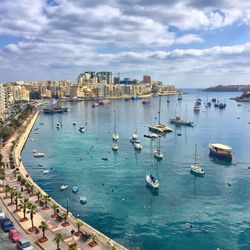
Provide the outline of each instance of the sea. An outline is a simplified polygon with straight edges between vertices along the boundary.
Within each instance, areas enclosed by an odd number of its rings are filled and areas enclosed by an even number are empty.
[[[237,92],[218,93],[212,92],[190,91],[182,96],[183,100],[179,101],[176,96],[151,97],[151,104],[143,105],[141,100],[113,100],[111,104],[92,108],[92,102],[66,102],[62,104],[70,109],[65,114],[40,114],[22,153],[22,160],[27,170],[36,183],[54,199],[66,208],[67,204],[70,212],[113,239],[127,247],[139,247],[143,250],[175,250],[250,249],[250,123],[250,103],[244,103],[240,106],[231,98],[241,94]],[[144,137],[150,125],[158,123],[159,101],[161,102],[160,118],[162,123],[171,126],[174,132],[161,136],[160,140],[153,140]],[[231,146],[233,151],[233,158],[231,162],[209,156],[208,143],[221,143]],[[190,172],[190,165],[195,162],[195,147],[197,143],[197,161],[205,170],[205,177],[195,176]],[[194,127],[178,126],[169,123],[169,119],[180,115],[194,122]],[[160,182],[159,191],[154,191],[146,185],[145,178],[146,174],[153,174]],[[138,133],[143,148],[140,152],[136,152],[129,140],[134,132]],[[113,152],[111,148],[114,125],[120,136],[118,152]],[[205,103],[215,98],[228,105],[222,110],[213,106],[206,108]],[[163,160],[157,161],[153,156],[153,152],[159,145],[164,156]],[[201,98],[201,109],[199,113],[192,111],[197,98]],[[45,153],[45,158],[33,158],[32,150]],[[87,204],[83,205],[79,202],[82,196],[87,196]],[[79,192],[74,194],[70,188],[75,185],[79,186]],[[69,185],[68,189],[64,191],[59,190],[62,184]],[[78,132],[81,125],[86,127],[86,133]],[[63,126],[58,130],[55,125],[61,121]],[[34,133],[36,128],[40,128],[40,134]],[[42,174],[44,170],[50,170],[47,175]]]

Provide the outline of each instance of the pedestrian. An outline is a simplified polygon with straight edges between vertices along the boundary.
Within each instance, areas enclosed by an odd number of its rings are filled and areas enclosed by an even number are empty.
[[[75,232],[75,230],[73,228],[71,231],[71,236],[73,239]]]

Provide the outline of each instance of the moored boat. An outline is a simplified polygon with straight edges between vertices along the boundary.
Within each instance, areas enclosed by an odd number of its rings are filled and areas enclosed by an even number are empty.
[[[118,151],[119,147],[118,143],[113,143],[112,146],[112,150],[114,151]]]
[[[149,98],[145,99],[142,101],[142,104],[150,104],[151,102]]]
[[[38,153],[33,153],[33,156],[37,158],[40,158],[45,156],[45,154],[40,152],[36,152]]]
[[[153,188],[156,189],[160,188],[159,187],[159,182],[153,175],[149,174],[147,174],[146,177],[146,181],[147,185],[148,185]]]
[[[119,139],[119,134],[115,131],[112,136],[113,141],[118,141]]]
[[[99,104],[98,102],[94,102],[93,104],[92,102],[92,108],[94,108],[100,105]]]
[[[59,106],[55,106],[48,108],[44,108],[43,111],[45,114],[62,113],[67,112],[68,110],[68,108]]]
[[[196,161],[197,149],[197,143],[195,146],[195,162],[194,164],[190,166],[191,170],[191,172],[196,174],[199,175],[204,175],[205,173],[204,168],[202,168],[199,164],[198,165]]]
[[[72,186],[72,191],[73,193],[77,193],[79,190],[79,186]]]
[[[232,148],[226,145],[218,143],[213,143],[215,144],[210,143],[209,146],[210,154],[213,155],[224,158],[231,159],[232,159]]]
[[[130,142],[133,143],[139,143],[140,142],[138,134],[135,132],[130,139]]]
[[[79,131],[79,132],[84,133],[86,132],[84,131],[86,131],[84,126],[80,126]]]
[[[134,149],[139,151],[142,150],[142,145],[139,143],[134,143]]]
[[[45,175],[49,173],[49,170],[44,170],[43,173]]]
[[[200,110],[200,109],[199,105],[195,105],[194,108],[194,112],[199,112]]]
[[[102,106],[103,105],[107,105],[112,103],[110,102],[112,101],[108,100],[104,99],[106,100],[101,100],[97,103]]]
[[[80,198],[80,202],[83,206],[84,205],[87,203],[87,199],[86,196],[81,196]]]
[[[154,158],[159,159],[157,160],[162,160],[163,159],[163,155],[160,150],[161,149],[158,149],[154,151]]]
[[[147,133],[149,134],[145,134],[144,137],[154,139],[159,137],[159,135],[155,133]]]
[[[68,187],[68,185],[63,185],[60,187],[60,191],[63,191],[67,189]]]
[[[182,117],[176,116],[176,118],[170,118],[170,122],[178,125],[183,125],[192,126],[193,124],[193,122],[191,121],[186,120],[182,119],[180,118]]]

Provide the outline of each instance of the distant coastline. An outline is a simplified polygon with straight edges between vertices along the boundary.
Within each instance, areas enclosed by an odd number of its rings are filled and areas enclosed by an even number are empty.
[[[225,92],[240,91],[244,92],[246,91],[250,91],[250,85],[218,85],[216,86],[207,88],[202,91],[217,92]]]

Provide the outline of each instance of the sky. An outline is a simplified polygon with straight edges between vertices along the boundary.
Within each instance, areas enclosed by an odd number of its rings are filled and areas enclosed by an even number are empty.
[[[141,79],[144,74],[151,75],[153,80],[160,80],[167,84],[173,84],[179,87],[205,87],[220,84],[245,84],[250,83],[250,1],[226,0],[217,1],[213,0],[82,0],[1,0],[0,5],[0,82],[23,80],[51,80],[68,79],[75,82],[78,74],[87,71],[106,71],[119,72],[121,78],[128,77]]]

